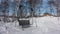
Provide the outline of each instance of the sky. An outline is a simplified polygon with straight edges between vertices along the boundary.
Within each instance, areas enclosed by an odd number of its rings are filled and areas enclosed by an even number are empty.
[[[47,4],[49,0],[47,1],[48,0],[43,0],[42,4],[43,2],[41,9],[39,7],[41,6],[38,4],[37,3],[34,10],[36,13],[35,14],[41,13],[42,14],[46,12],[46,10],[49,14],[50,13],[50,9],[48,8],[50,8],[48,4]],[[14,10],[15,3],[13,1],[15,0],[9,0],[9,9],[8,7],[9,11],[9,14],[12,15]],[[29,9],[28,6],[29,8],[29,4],[28,2],[26,6],[26,2],[25,4],[26,1],[22,0],[25,1],[22,3],[24,7],[23,6],[25,12],[27,10],[29,13]],[[56,9],[54,9],[54,13],[51,14],[56,14]],[[60,0],[57,0],[58,4]],[[0,2],[2,1],[0,0]],[[18,11],[17,9],[16,11]],[[40,13],[39,11],[40,9]],[[3,1],[5,0],[2,0]],[[39,1],[38,0],[38,2],[39,2]]]

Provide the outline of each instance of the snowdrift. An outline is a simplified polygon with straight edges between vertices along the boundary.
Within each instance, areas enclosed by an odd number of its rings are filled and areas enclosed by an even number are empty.
[[[19,33],[24,34],[60,34],[60,16],[59,18],[57,17],[49,16],[47,17],[37,17],[27,18],[27,20],[30,20],[31,27],[27,28],[24,28],[24,32],[21,27],[21,25],[20,27],[18,21],[10,22],[8,23],[0,22],[0,34],[21,34]],[[23,19],[24,19],[24,18],[23,17]],[[37,27],[36,28],[36,26],[37,26]]]

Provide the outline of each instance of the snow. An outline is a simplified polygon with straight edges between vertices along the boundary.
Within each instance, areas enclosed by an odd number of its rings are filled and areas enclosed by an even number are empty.
[[[48,27],[49,27],[60,30],[59,27],[60,29],[60,20],[59,22],[58,17],[40,17],[36,18],[33,18],[33,24],[34,22],[33,26],[36,26],[35,24],[38,24],[36,25],[40,27],[45,27],[43,28]],[[31,22],[32,22],[32,21],[31,20]]]
[[[10,22],[6,23],[8,22],[5,23],[1,21],[0,24],[0,34],[60,34],[60,16],[58,21],[58,17],[48,16],[44,16],[46,17],[37,17],[27,18],[27,21],[29,18],[31,25],[29,28],[21,28],[21,25],[20,27],[18,21],[12,22]],[[25,20],[25,19],[24,18],[24,20]],[[24,29],[24,30],[23,31],[23,29]]]

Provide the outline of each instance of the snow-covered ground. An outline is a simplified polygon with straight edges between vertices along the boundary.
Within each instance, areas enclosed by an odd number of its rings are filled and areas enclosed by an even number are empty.
[[[31,25],[32,26],[28,28],[24,28],[24,31],[21,27],[21,26],[18,25],[18,21],[13,22],[5,23],[1,21],[0,24],[0,34],[60,34],[60,17],[58,18],[59,17],[47,16],[45,17],[38,17],[28,18],[26,18],[30,20]]]

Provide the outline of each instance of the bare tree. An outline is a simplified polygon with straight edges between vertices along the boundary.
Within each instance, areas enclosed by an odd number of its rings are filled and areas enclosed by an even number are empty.
[[[50,12],[53,13],[54,13],[53,5],[54,7],[55,5],[55,1],[54,0],[50,0],[48,3],[50,6]]]
[[[59,17],[58,12],[59,12],[58,8],[59,10],[59,4],[56,4],[57,14],[58,18]]]
[[[30,12],[31,16],[34,16],[34,0],[29,0],[30,5],[30,9],[31,11]]]
[[[4,15],[4,21],[5,23],[7,18],[5,17],[8,16],[8,12],[10,12],[6,9],[8,9],[8,0],[4,0],[6,1],[2,2],[2,7],[5,9],[2,11]]]

